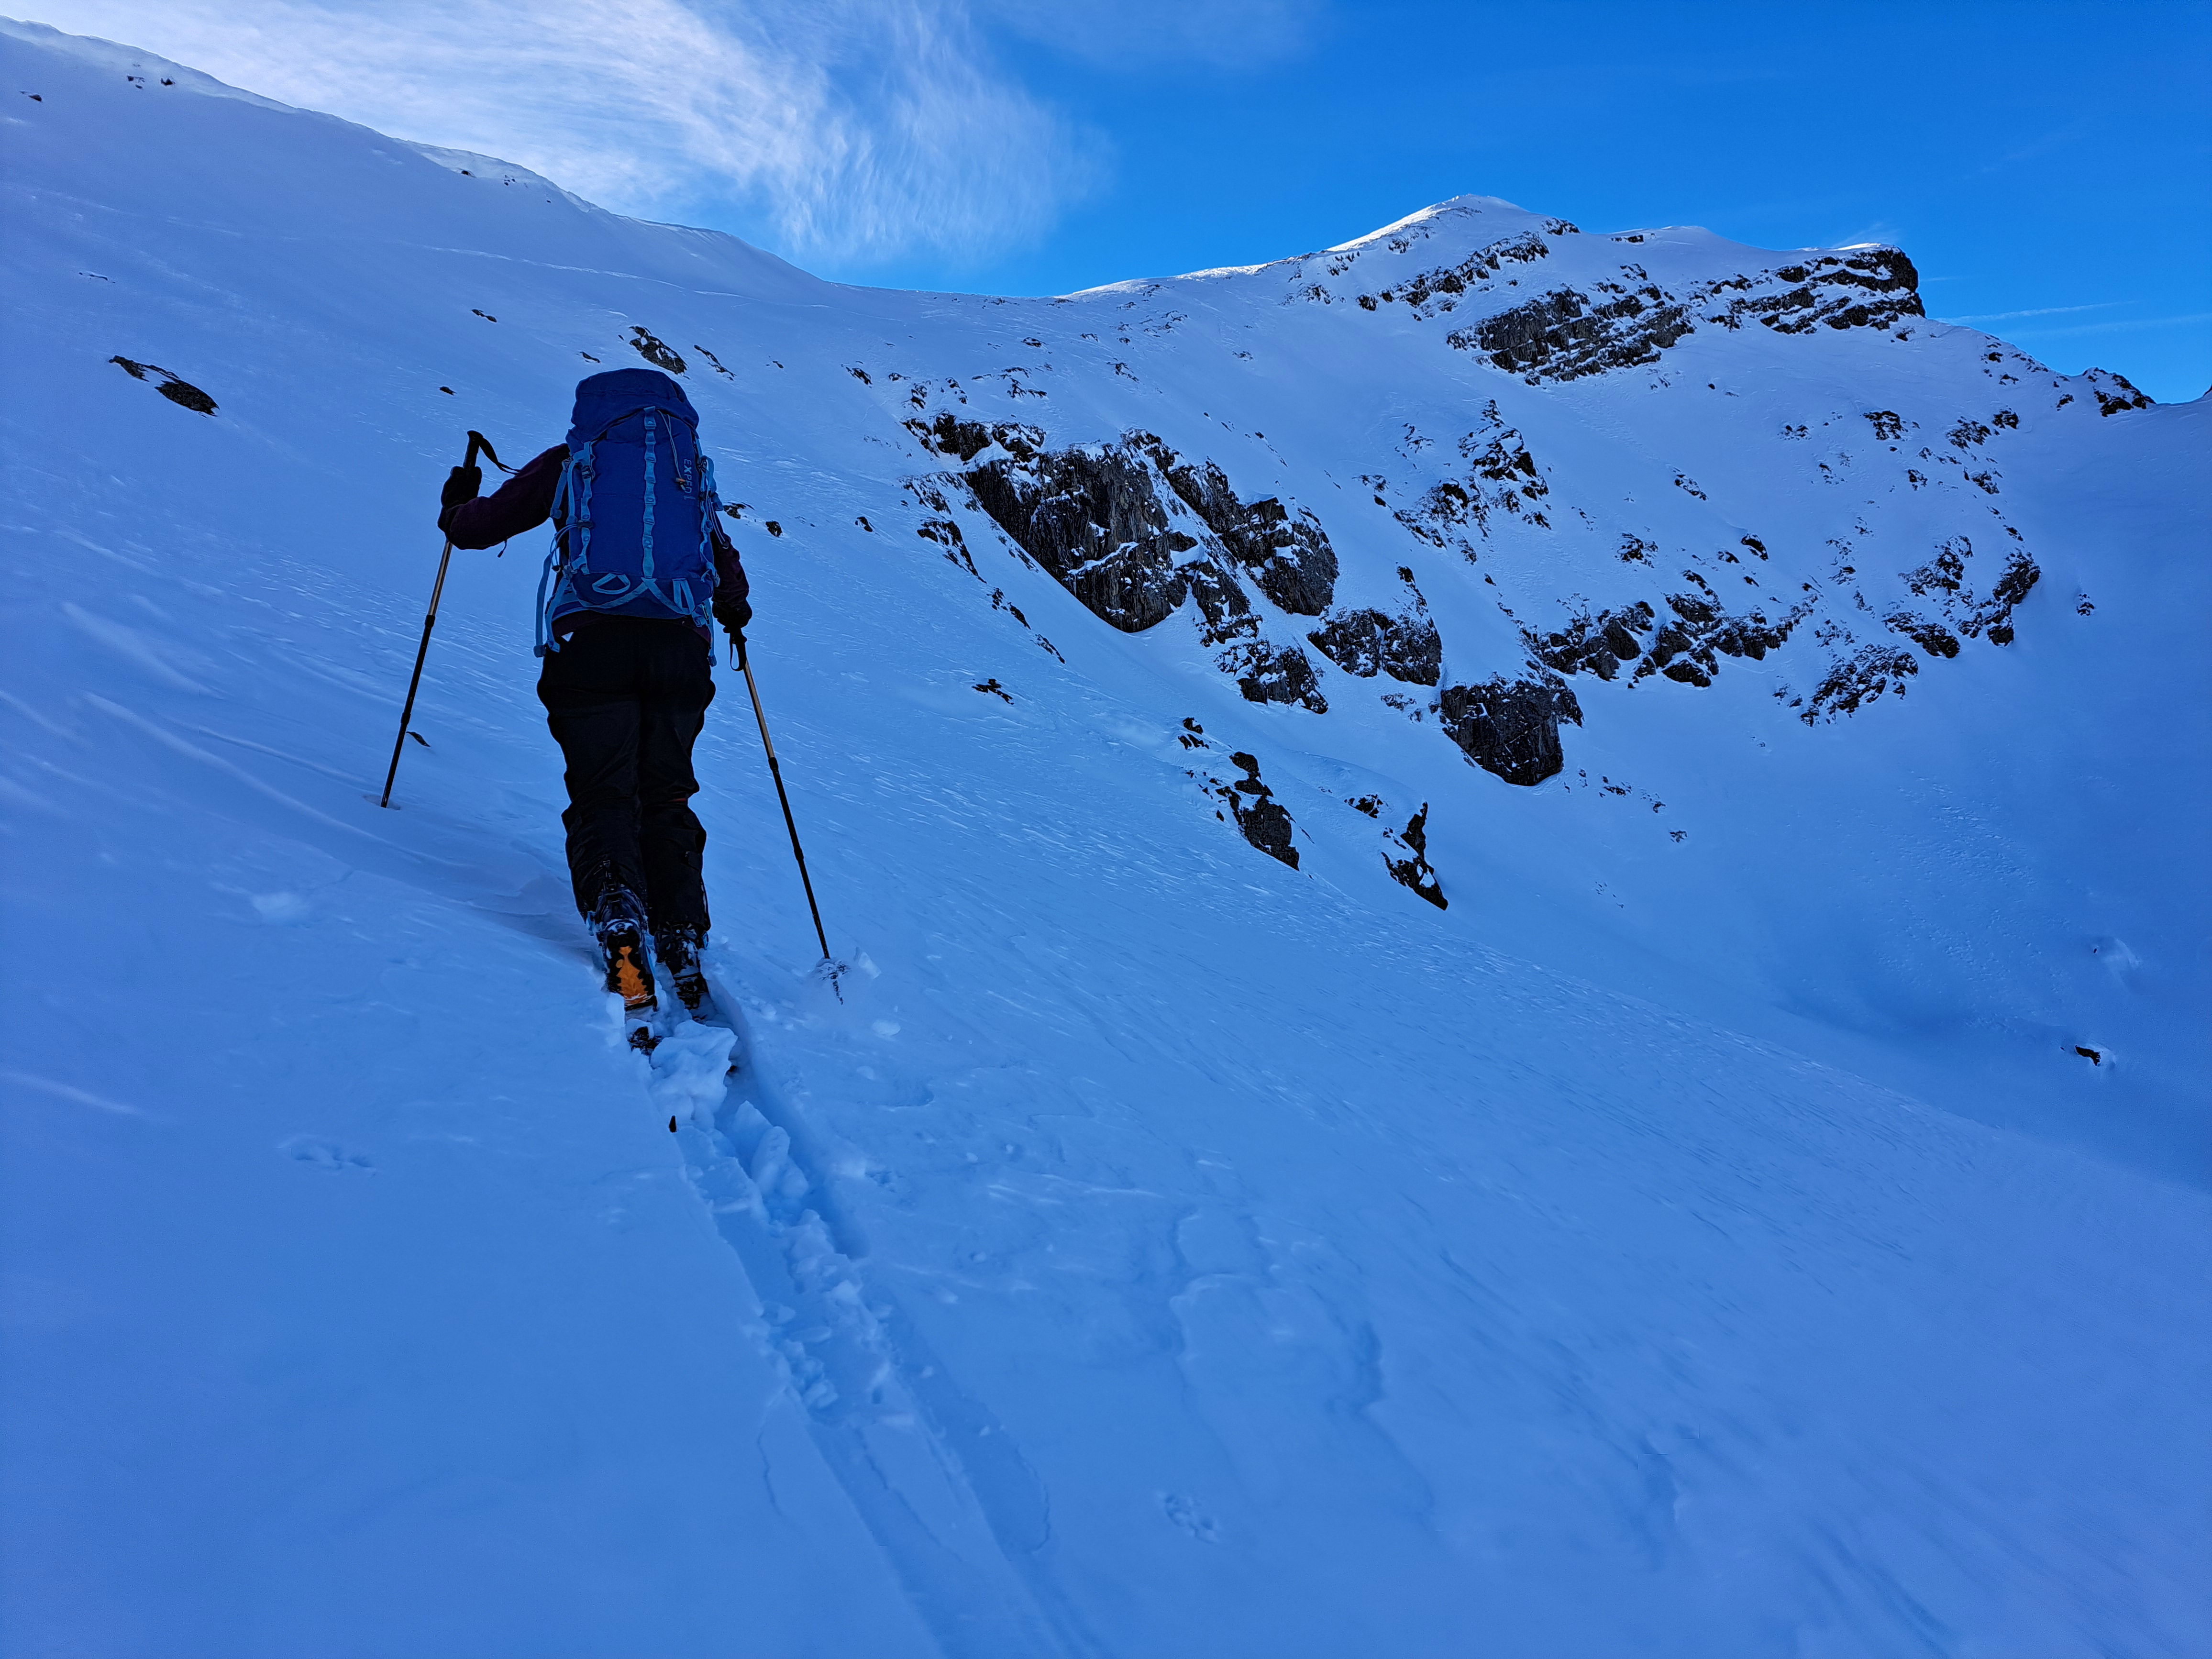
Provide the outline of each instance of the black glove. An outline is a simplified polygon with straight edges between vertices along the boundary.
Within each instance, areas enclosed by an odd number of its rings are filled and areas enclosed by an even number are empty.
[[[714,617],[732,638],[734,644],[741,647],[744,631],[752,619],[752,608],[745,598],[718,595],[714,606]]]
[[[474,465],[453,467],[441,493],[441,508],[449,508],[474,500],[479,495],[483,476],[481,469]]]

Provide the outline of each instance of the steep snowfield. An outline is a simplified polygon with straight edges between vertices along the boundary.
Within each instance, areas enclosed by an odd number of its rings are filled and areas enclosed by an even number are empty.
[[[9,923],[0,1650],[9,1655],[1954,1656],[2198,1655],[2211,1650],[2203,1164],[2209,406],[2147,408],[2113,377],[2058,378],[1988,337],[1925,321],[1893,251],[1770,254],[1688,229],[1603,236],[1469,197],[1322,255],[1045,301],[900,294],[827,285],[725,236],[621,220],[520,171],[268,104],[143,54],[7,25],[5,884]],[[397,799],[374,806],[436,553],[435,490],[473,425],[515,461],[559,437],[577,376],[679,356],[757,588],[757,662],[845,977],[842,1000],[809,971],[811,936],[741,690],[701,743],[719,992],[739,1030],[681,1024],[649,1063],[625,1051],[569,907],[528,638],[540,543],[456,560]]]

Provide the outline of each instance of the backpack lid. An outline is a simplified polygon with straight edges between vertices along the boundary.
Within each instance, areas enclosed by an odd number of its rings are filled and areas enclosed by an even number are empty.
[[[667,410],[696,429],[697,415],[681,388],[667,374],[647,368],[626,368],[588,376],[578,383],[568,443],[572,451],[597,438],[609,423],[647,405]]]

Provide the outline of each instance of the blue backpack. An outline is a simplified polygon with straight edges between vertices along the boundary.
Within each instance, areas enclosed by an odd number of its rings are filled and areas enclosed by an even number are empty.
[[[698,449],[696,412],[676,382],[655,370],[624,369],[589,376],[578,385],[565,461],[551,511],[556,531],[538,590],[537,655],[560,649],[556,627],[561,618],[580,611],[689,621],[708,630],[716,574],[712,531],[719,507],[711,461]]]

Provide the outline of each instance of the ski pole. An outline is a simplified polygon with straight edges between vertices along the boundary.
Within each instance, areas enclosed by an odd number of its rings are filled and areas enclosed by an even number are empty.
[[[445,542],[403,713],[380,806],[388,808],[398,768],[406,738],[448,568],[453,544],[449,537]],[[473,467],[480,448],[503,471],[510,471],[501,463],[489,441],[475,430],[470,430],[464,468]]]
[[[780,801],[824,962],[832,960],[799,838],[753,673],[743,641],[736,641],[738,665],[745,678],[771,775]]]

